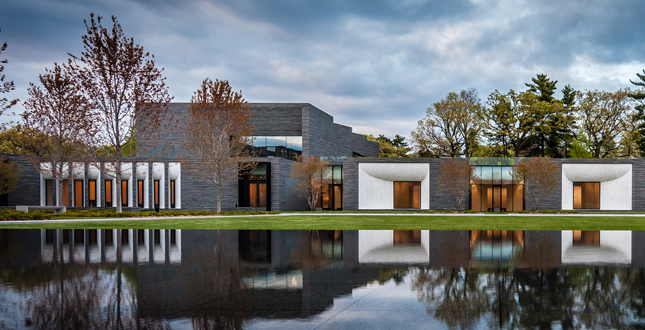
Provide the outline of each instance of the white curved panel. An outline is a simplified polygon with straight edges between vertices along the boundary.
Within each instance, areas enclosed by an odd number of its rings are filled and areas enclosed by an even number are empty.
[[[372,177],[387,181],[423,181],[428,175],[428,164],[401,164],[367,163],[360,163],[360,169]]]
[[[53,180],[54,172],[54,170],[52,164],[52,163],[47,162],[49,163],[40,163],[40,172],[45,180]],[[61,179],[67,179],[69,176],[69,167],[68,163],[63,163],[62,167],[60,175],[61,175]]]
[[[114,179],[116,170],[115,169],[115,165],[112,163],[104,163],[104,179],[108,180],[109,179]]]
[[[425,163],[412,164],[408,163],[359,163],[358,179],[359,201],[358,209],[394,209],[394,181],[421,181],[421,209],[429,209],[429,164]]]
[[[97,166],[92,164],[91,163],[88,167],[88,179],[91,180],[99,180],[100,172]]]
[[[563,164],[562,167],[563,174],[572,182],[605,182],[617,179],[628,173],[632,168],[631,164]]]
[[[152,174],[153,181],[154,180],[162,180],[164,176],[164,163],[153,163]]]
[[[573,182],[600,182],[600,210],[632,210],[632,164],[562,164],[562,210],[573,210]]]
[[[180,170],[180,163],[169,163],[168,170],[169,180],[177,180],[179,176]]]
[[[72,174],[74,179],[79,180],[84,179],[85,174],[84,167],[85,164],[83,163],[73,163],[72,168]]]
[[[124,180],[129,180],[132,175],[132,163],[122,163],[121,166],[121,179]]]
[[[137,163],[136,171],[136,175],[138,180],[144,180],[147,178],[148,172],[148,164],[146,163]]]

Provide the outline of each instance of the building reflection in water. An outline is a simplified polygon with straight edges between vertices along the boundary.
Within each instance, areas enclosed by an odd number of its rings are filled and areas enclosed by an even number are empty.
[[[631,231],[562,231],[562,264],[632,264],[632,237],[633,235]]]
[[[429,230],[358,230],[358,262],[361,264],[379,263],[386,264],[427,264],[429,260]]]
[[[522,253],[524,248],[524,235],[523,231],[489,230],[481,230],[479,231],[471,231],[470,243],[471,255],[473,259],[480,260],[511,260],[517,255]]]
[[[90,328],[97,324],[137,328],[137,322],[156,329],[166,329],[173,320],[186,321],[195,329],[229,328],[240,329],[263,320],[308,320],[334,310],[336,302],[352,301],[354,293],[372,287],[389,287],[398,300],[409,295],[415,304],[424,304],[430,317],[454,328],[489,326],[513,328],[560,327],[616,328],[645,319],[645,232],[525,231],[396,231],[390,230],[362,231],[130,230],[48,230],[16,231],[0,231],[0,262],[3,270],[2,289],[18,291],[23,300],[15,305],[23,309],[0,312],[0,319],[10,314],[39,325],[33,328],[61,328],[59,321],[68,318]],[[388,295],[381,293],[383,301],[388,301]]]
[[[181,263],[181,230],[156,230],[146,229],[142,230],[132,229],[127,230],[107,229],[56,230],[50,229],[41,229],[41,260],[45,263],[50,263],[59,256],[55,254],[58,248],[62,254],[62,262],[67,263],[71,262],[80,263],[106,263],[116,262],[120,256],[120,262],[137,264],[144,263]],[[117,256],[118,247],[120,247],[120,252]]]

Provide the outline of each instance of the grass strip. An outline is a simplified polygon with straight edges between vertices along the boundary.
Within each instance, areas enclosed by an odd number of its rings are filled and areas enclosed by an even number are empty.
[[[379,229],[388,230],[576,230],[645,230],[645,217],[595,216],[478,216],[443,216],[439,215],[419,216],[394,215],[390,216],[368,215],[364,216],[350,215],[346,216],[340,215],[329,216],[314,214],[305,216],[295,215],[239,217],[234,216],[214,218],[175,218],[148,220],[133,220],[65,223],[15,224],[0,224],[1,229],[16,228],[25,229],[29,228],[48,229],[223,229],[246,230],[359,230]]]

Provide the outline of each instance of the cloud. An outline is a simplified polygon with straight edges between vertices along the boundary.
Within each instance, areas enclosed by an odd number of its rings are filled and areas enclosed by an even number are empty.
[[[91,11],[106,16],[117,15],[126,33],[156,56],[157,65],[164,68],[168,86],[177,101],[187,101],[204,78],[226,79],[251,102],[309,102],[333,115],[336,121],[364,133],[409,135],[430,105],[450,92],[475,87],[484,101],[493,90],[524,89],[524,84],[540,72],[558,81],[560,90],[567,83],[578,89],[616,89],[629,86],[629,80],[643,69],[645,22],[639,17],[645,10],[645,3],[633,1],[545,1],[541,2],[501,0],[453,1],[393,0],[371,1],[261,1],[151,0],[102,2],[25,0],[2,5],[0,39],[9,40],[7,75],[19,86],[15,97],[25,98],[27,81],[35,81],[44,67],[65,59],[68,52],[78,54],[82,47],[83,21]]]

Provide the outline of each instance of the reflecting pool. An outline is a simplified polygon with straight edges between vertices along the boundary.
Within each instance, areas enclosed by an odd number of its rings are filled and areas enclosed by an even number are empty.
[[[621,231],[405,231],[379,230],[319,231],[179,230],[0,230],[0,329],[377,329],[502,329],[645,328],[645,232]]]

